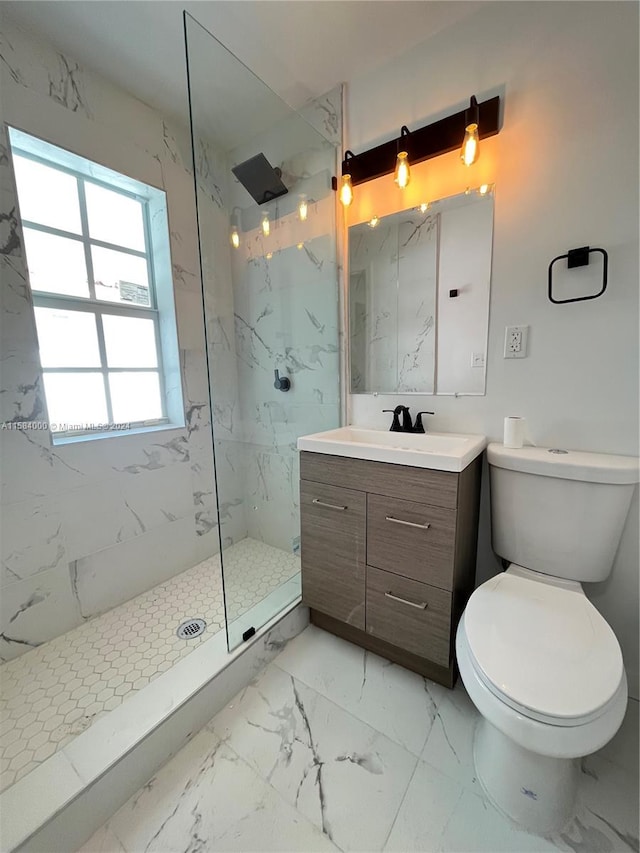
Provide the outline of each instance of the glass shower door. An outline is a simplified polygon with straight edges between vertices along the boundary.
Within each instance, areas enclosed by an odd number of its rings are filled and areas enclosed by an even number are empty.
[[[304,115],[293,110],[189,15],[184,14],[201,263],[215,459],[215,511],[219,534],[229,649],[239,644],[300,596],[299,468],[296,441],[300,435],[336,427],[340,418],[338,326],[338,281],[334,194],[330,184],[337,167],[337,135],[341,118],[340,91],[304,108]],[[336,138],[333,142],[313,124],[321,122]]]

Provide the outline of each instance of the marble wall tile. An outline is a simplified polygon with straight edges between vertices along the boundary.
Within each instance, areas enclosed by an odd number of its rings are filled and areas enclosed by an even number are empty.
[[[75,489],[59,496],[59,508],[63,518],[62,527],[67,545],[68,560],[77,560],[115,544],[123,542],[179,519],[193,516],[192,483],[190,468],[188,462],[142,472],[136,477],[109,478],[97,487],[93,484]]]
[[[179,337],[186,354],[171,379],[174,394],[184,387],[186,428],[52,446],[48,432],[0,430],[0,449],[3,458],[1,499],[10,527],[2,542],[2,585],[72,560],[74,582],[79,581],[90,613],[119,602],[212,554],[217,541],[212,445],[209,421],[209,394],[204,357],[203,319],[189,130],[178,126],[13,23],[7,15],[0,44],[4,117],[12,124],[105,165],[166,189],[171,255]],[[2,280],[0,322],[0,420],[46,420],[36,334],[5,128],[0,131],[0,259]],[[200,163],[206,170],[204,214],[217,245],[228,245],[228,222],[219,205],[227,188],[220,181],[223,156],[207,143],[203,145]],[[151,548],[149,559],[128,540],[149,537],[148,542],[167,540],[167,546]],[[56,614],[45,613],[55,600],[51,595],[37,606],[44,624],[56,624]]]
[[[0,519],[2,563],[0,581],[0,587],[25,579],[40,572],[68,564],[69,560],[65,532],[63,528],[63,515],[57,498],[34,498],[7,505],[2,508]],[[37,538],[33,536],[34,527],[41,533]]]
[[[247,456],[246,479],[247,505],[247,520],[249,536],[290,553],[294,551],[299,544],[300,529],[299,516],[299,493],[298,454],[294,446],[287,445],[270,448],[247,444],[244,449]]]
[[[64,562],[55,567],[4,587],[0,601],[0,621],[2,628],[0,635],[0,660],[9,660],[79,625],[82,619],[71,577],[68,563]]]
[[[323,96],[315,98],[300,109],[300,114],[328,140],[338,146],[342,146],[342,97],[343,87],[341,83]]]
[[[119,544],[74,561],[71,565],[72,583],[78,597],[82,616],[86,618],[105,611],[133,597],[193,565],[193,547],[195,536],[194,519],[187,517],[166,524]]]

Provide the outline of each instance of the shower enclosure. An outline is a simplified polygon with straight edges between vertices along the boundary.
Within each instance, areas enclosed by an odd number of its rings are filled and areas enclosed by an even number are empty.
[[[330,181],[336,172],[341,114],[340,88],[297,111],[292,109],[195,20],[184,13],[194,170],[215,468],[215,483],[202,481],[197,525],[203,534],[217,526],[222,567],[228,648],[234,648],[300,595],[298,467],[297,437],[337,426],[340,418],[338,320],[339,305],[334,193]]]

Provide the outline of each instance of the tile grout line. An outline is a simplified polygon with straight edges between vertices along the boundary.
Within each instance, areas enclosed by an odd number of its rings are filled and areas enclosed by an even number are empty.
[[[282,672],[304,685],[332,704],[378,733],[415,758],[420,760],[422,753],[431,734],[433,723],[427,735],[418,754],[405,745],[400,743],[387,733],[378,728],[373,724],[359,716],[351,710],[318,689],[299,676],[292,673],[288,670],[278,664],[278,658],[276,658],[268,664],[276,667]]]
[[[416,774],[420,759],[416,757],[416,761],[410,778],[408,782],[390,828],[381,847],[381,851],[385,851],[390,837],[396,824],[399,815],[406,798],[410,786]]]

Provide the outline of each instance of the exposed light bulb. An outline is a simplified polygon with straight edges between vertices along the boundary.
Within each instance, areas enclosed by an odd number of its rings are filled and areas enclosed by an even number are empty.
[[[307,199],[305,195],[300,195],[300,201],[298,207],[298,213],[300,221],[306,221],[308,216],[308,204]]]
[[[480,186],[478,191],[481,196],[483,196],[489,193],[491,188],[489,184],[484,184]]]
[[[465,166],[470,166],[478,160],[479,154],[479,145],[478,126],[475,122],[466,126],[465,133],[460,155],[461,160]]]
[[[375,214],[368,223],[371,228],[375,228],[379,223],[379,216],[378,218]]]
[[[233,226],[231,230],[230,237],[230,243],[234,249],[238,249],[240,245],[240,238],[238,230],[236,226]]]
[[[419,207],[419,209],[421,213],[425,213],[429,208],[430,207],[430,203],[426,202],[428,203],[422,203]]]
[[[268,260],[272,259],[273,255],[273,253],[272,252],[268,252],[266,255],[266,259]]]
[[[394,177],[394,181],[399,188],[404,189],[410,184],[410,167],[408,159],[408,155],[406,151],[402,151],[398,153]]]
[[[303,242],[299,242],[297,245],[297,249],[300,250],[301,250],[304,248],[304,244]]]
[[[341,184],[339,196],[341,203],[346,207],[350,206],[353,200],[353,189],[351,181],[351,174],[343,174],[341,180]]]
[[[262,220],[262,231],[264,236],[267,237],[270,235],[270,223],[268,213],[264,213]]]
[[[465,166],[470,166],[477,161],[479,154],[479,136],[478,132],[479,120],[479,106],[475,96],[471,96],[469,108],[465,112],[465,133],[462,144],[460,155],[460,159]]]

